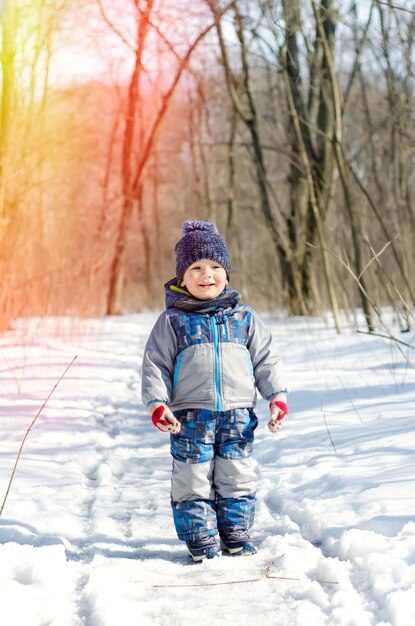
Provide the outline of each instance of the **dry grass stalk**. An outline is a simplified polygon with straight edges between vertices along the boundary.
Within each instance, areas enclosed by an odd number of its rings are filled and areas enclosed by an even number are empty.
[[[47,403],[59,384],[66,374],[77,358],[77,354],[69,364],[64,371],[57,381],[35,416],[27,430],[25,435],[21,443],[17,456],[10,478],[9,482],[2,505],[0,511],[0,517],[1,517],[7,500],[14,477],[21,454],[25,443],[29,434],[41,413]]]

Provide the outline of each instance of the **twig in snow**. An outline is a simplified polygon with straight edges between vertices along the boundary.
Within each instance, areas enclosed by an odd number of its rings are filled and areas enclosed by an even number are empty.
[[[275,562],[270,562],[262,573],[260,577],[252,579],[237,580],[209,583],[172,584],[160,585],[153,585],[153,588],[172,588],[195,587],[204,587],[228,585],[234,584],[253,583],[261,581],[265,578],[289,581],[297,581],[301,582],[303,579],[294,577],[274,576],[270,575],[270,571]],[[316,579],[310,579],[321,584],[326,584],[337,585],[338,581],[331,581]]]
[[[2,514],[10,491],[11,486],[17,467],[25,442],[30,432],[41,413],[44,408],[55,390],[68,371],[75,361],[77,357],[77,354],[69,364],[64,371],[54,386],[38,411],[35,417],[32,421],[21,443],[14,466],[11,475],[4,499],[0,511],[0,518]]]
[[[331,443],[335,452],[336,456],[338,455],[334,442],[331,436],[330,430],[328,425],[324,411],[322,401],[321,403],[321,409],[325,423],[328,435]]]
[[[370,332],[364,331],[357,329],[357,331],[355,332],[362,334],[366,334],[383,338],[388,339],[395,342],[403,345],[414,350],[415,350],[415,346],[402,341],[396,338],[392,335],[386,335],[374,332]]]

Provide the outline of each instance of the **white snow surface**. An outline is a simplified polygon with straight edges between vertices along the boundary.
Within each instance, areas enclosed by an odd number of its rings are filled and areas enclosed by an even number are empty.
[[[194,565],[176,536],[170,509],[170,471],[169,436],[154,429],[140,398],[140,370],[143,347],[158,314],[146,313],[126,317],[85,320],[62,318],[24,320],[0,337],[0,502],[4,499],[20,444],[31,422],[74,355],[78,358],[55,390],[27,437],[0,521],[0,605],[2,626],[91,626],[202,625],[345,626],[413,626],[415,622],[415,383],[413,350],[380,337],[359,334],[346,327],[339,336],[327,320],[263,316],[283,356],[291,385],[288,422],[277,436],[267,431],[268,403],[259,399],[255,452],[258,475],[257,512],[252,535],[259,553],[248,558],[222,557]],[[414,345],[414,333],[401,333],[395,328],[397,339]]]

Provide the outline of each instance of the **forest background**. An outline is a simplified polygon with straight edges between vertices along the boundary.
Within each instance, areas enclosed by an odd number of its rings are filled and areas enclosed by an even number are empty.
[[[0,228],[0,331],[21,316],[118,314],[163,306],[163,284],[174,274],[174,249],[184,218],[212,219],[228,241],[233,262],[232,286],[241,291],[244,300],[263,310],[279,308],[291,315],[313,315],[330,310],[340,331],[339,311],[345,310],[353,324],[357,308],[362,308],[367,330],[374,330],[385,304],[393,307],[402,331],[410,327],[415,303],[414,79],[415,6],[413,2],[308,0],[1,0],[1,39]]]

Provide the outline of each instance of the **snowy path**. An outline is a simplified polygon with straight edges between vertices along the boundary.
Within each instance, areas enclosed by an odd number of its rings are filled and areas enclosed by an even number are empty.
[[[231,620],[235,626],[249,624],[285,626],[412,626],[415,622],[414,596],[415,588],[415,442],[413,424],[415,401],[415,378],[401,354],[383,340],[350,334],[338,337],[321,322],[306,324],[302,319],[273,323],[274,337],[278,336],[295,389],[290,397],[290,421],[278,437],[272,437],[266,428],[266,404],[259,402],[256,453],[259,479],[258,506],[253,536],[259,548],[258,555],[245,559],[222,558],[196,565],[190,562],[173,529],[169,503],[170,465],[168,438],[154,429],[139,402],[139,369],[141,349],[156,315],[146,314],[107,320],[33,322],[0,337],[0,496],[2,500],[21,438],[54,383],[75,354],[79,357],[54,395],[28,439],[0,524],[0,600],[4,626],[110,626],[218,624]],[[268,575],[295,579],[267,578],[263,573],[272,562]],[[237,584],[213,584],[248,580]]]

